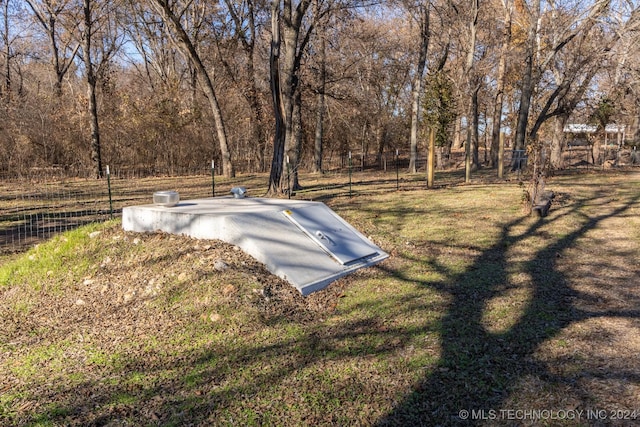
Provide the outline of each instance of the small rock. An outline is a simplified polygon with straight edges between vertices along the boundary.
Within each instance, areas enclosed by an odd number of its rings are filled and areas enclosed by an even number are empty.
[[[95,282],[95,280],[90,278],[87,278],[83,281],[83,285],[88,286],[93,285]]]
[[[97,237],[101,234],[101,231],[96,231],[89,233],[89,237],[92,239],[93,239]]]
[[[79,306],[83,306],[87,304],[86,303],[85,301],[81,299],[77,299],[75,303],[75,304]]]
[[[221,320],[221,315],[216,313],[212,313],[209,317],[210,321],[215,323]]]
[[[222,271],[227,269],[228,267],[228,266],[223,260],[219,259],[216,259],[214,263],[214,269],[218,271]]]

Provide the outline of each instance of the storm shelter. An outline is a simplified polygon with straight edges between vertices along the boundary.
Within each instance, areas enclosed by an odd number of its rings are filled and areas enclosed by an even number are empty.
[[[217,239],[236,245],[262,263],[273,273],[289,282],[304,295],[324,288],[333,281],[361,268],[374,265],[389,257],[387,254],[323,203],[299,200],[226,196],[220,197],[180,201],[174,206],[154,204],[127,207],[123,209],[122,227],[127,231],[144,232],[160,231],[202,239]]]

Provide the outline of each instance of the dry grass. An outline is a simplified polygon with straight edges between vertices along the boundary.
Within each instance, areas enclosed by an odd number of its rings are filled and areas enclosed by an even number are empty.
[[[404,180],[402,191],[395,191],[395,177],[380,176],[376,185],[355,182],[353,196],[337,177],[305,177],[302,182],[316,187],[313,198],[322,200],[393,255],[378,267],[360,271],[305,299],[250,258],[224,243],[157,234],[140,235],[122,232],[117,221],[67,233],[0,267],[0,423],[6,425],[631,425],[640,417],[640,294],[637,261],[640,254],[640,174],[631,170],[557,176],[547,185],[558,194],[548,218],[523,217],[518,183],[481,182],[423,190],[421,181]]]

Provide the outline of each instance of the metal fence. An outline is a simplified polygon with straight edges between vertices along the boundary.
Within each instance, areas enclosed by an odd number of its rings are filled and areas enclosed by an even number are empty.
[[[266,174],[243,175],[233,179],[224,179],[207,164],[200,169],[163,171],[131,168],[113,169],[103,179],[68,177],[57,170],[33,170],[19,177],[0,176],[0,255],[23,251],[35,244],[57,234],[94,222],[101,222],[120,215],[124,206],[151,203],[153,192],[163,190],[178,190],[182,200],[227,194],[233,186],[247,186],[252,196],[265,195],[268,183]],[[409,163],[408,153],[363,156],[354,154],[350,160],[347,154],[334,164],[334,168],[326,173],[322,179],[312,179],[320,182],[295,193],[293,197],[317,200],[334,197],[351,196],[353,192],[366,193],[426,188],[426,156],[419,154],[417,164],[418,174],[412,175],[406,173]],[[447,160],[450,168],[447,172],[440,172],[436,179],[436,186],[464,183],[464,153],[456,152]],[[505,168],[520,177],[526,175],[527,158],[524,152],[507,150],[504,157]],[[568,154],[578,168],[585,164],[586,154],[572,149]],[[488,177],[494,174],[494,170],[484,169],[481,173]],[[303,186],[309,177],[301,178]]]
[[[60,233],[94,222],[100,222],[118,216],[125,205],[148,203],[154,191],[178,187],[186,197],[194,198],[211,196],[211,177],[209,169],[202,169],[199,174],[181,175],[159,175],[150,177],[146,171],[120,170],[111,171],[102,179],[67,177],[48,171],[36,170],[20,177],[0,177],[0,255],[22,251],[39,242]]]

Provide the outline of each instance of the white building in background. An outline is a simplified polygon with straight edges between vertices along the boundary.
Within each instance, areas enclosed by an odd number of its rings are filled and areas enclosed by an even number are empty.
[[[597,133],[600,127],[596,125],[580,124],[566,124],[563,131],[573,135],[573,139],[578,145],[582,144],[586,145],[591,143],[588,138],[589,136]],[[618,145],[620,148],[626,139],[626,125],[612,124],[608,124],[605,126],[604,139],[604,145]]]

